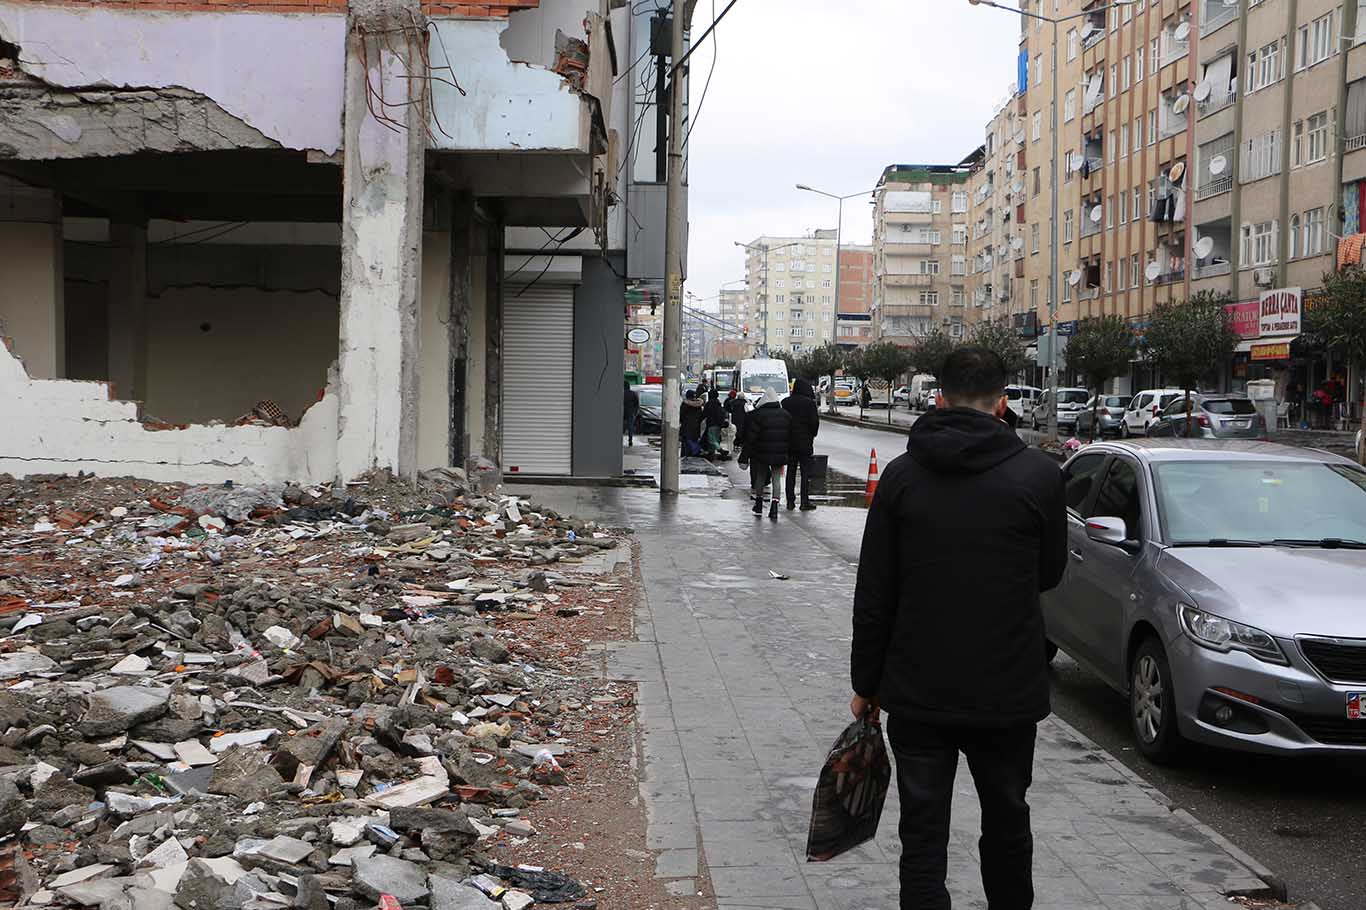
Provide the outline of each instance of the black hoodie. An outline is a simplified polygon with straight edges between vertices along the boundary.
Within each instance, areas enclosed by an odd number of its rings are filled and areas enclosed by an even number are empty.
[[[855,593],[851,671],[854,692],[867,697],[878,696],[890,714],[943,725],[1010,726],[1037,722],[1049,714],[1049,686],[1039,594],[1059,584],[1065,567],[1067,543],[1066,506],[1060,467],[1039,452],[1029,450],[1005,423],[980,411],[956,408],[932,411],[918,419],[910,431],[906,452],[884,470],[867,518]]]
[[[814,392],[808,380],[799,377],[794,383],[792,392],[781,404],[792,416],[791,456],[801,457],[812,456],[814,449],[814,440],[818,434],[820,420]]]

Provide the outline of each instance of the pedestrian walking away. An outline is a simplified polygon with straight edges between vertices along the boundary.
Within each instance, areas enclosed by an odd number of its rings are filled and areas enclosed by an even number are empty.
[[[866,383],[861,387],[860,398],[860,403],[861,409],[866,409],[870,406],[872,399],[871,393]]]
[[[778,518],[781,483],[791,447],[792,419],[790,413],[781,407],[779,394],[771,390],[764,393],[758,406],[746,416],[744,423],[743,456],[750,463],[752,491],[754,496],[753,512],[757,515],[762,514],[766,488],[771,484],[771,499],[770,518]]]
[[[695,456],[701,454],[701,438],[703,430],[703,401],[699,400],[694,390],[688,390],[680,407],[680,440],[683,456]]]
[[[640,406],[640,399],[638,393],[632,389],[628,379],[624,383],[623,431],[628,439],[628,446],[634,446],[634,434],[637,424]]]
[[[786,488],[787,509],[796,509],[796,482],[799,469],[801,477],[801,492],[800,503],[802,511],[810,511],[816,508],[810,499],[810,478],[814,461],[814,441],[818,434],[820,422],[818,405],[813,388],[808,380],[799,377],[794,383],[791,395],[782,402],[782,407],[792,415],[791,449],[787,465]]]
[[[884,469],[867,517],[854,598],[851,670],[854,716],[886,710],[901,806],[901,910],[950,910],[950,898],[945,885],[951,804],[959,752],[965,755],[981,804],[980,860],[986,901],[991,910],[1026,910],[1033,905],[1031,826],[1026,796],[1031,780],[1036,724],[1049,714],[1049,685],[1039,593],[1058,585],[1065,567],[1067,523],[1062,474],[1049,458],[1026,447],[1004,421],[1006,373],[999,357],[983,347],[964,347],[949,355],[939,379],[944,406],[919,418],[909,431],[907,451]]]
[[[727,424],[727,418],[725,410],[715,389],[711,389],[708,393],[707,401],[703,409],[703,413],[705,429],[704,448],[707,454],[713,456],[719,453],[721,446],[721,437],[722,431]]]

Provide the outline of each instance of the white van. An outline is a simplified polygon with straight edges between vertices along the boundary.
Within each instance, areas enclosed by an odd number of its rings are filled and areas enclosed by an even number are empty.
[[[909,385],[908,401],[911,408],[923,408],[927,405],[926,394],[928,390],[935,388],[938,384],[936,377],[927,373],[922,373],[914,376]]]
[[[779,359],[762,358],[741,360],[736,366],[737,389],[746,396],[748,410],[756,406],[766,392],[773,392],[783,399],[789,396],[791,386],[785,361]]]
[[[1031,412],[1042,392],[1039,388],[1021,385],[1009,385],[1005,387],[1008,407],[1022,418]]]

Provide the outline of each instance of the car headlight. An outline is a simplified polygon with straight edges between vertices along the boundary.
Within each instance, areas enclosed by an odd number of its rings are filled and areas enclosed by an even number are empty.
[[[1186,634],[1199,645],[1221,652],[1240,650],[1266,661],[1281,664],[1288,663],[1278,644],[1269,634],[1259,629],[1219,617],[1183,603],[1178,609],[1182,627]]]

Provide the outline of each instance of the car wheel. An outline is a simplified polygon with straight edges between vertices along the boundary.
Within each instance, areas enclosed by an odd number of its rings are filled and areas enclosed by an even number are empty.
[[[1168,763],[1178,758],[1184,744],[1178,728],[1175,693],[1169,664],[1163,648],[1157,639],[1150,637],[1143,641],[1135,653],[1130,669],[1130,721],[1138,749],[1149,759],[1158,763]]]
[[[1119,437],[1126,439],[1131,436],[1127,421],[1121,421],[1119,431]]]
[[[1046,661],[1051,664],[1055,658],[1059,650],[1058,646],[1051,641],[1046,641],[1046,645],[1045,649]]]

